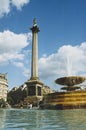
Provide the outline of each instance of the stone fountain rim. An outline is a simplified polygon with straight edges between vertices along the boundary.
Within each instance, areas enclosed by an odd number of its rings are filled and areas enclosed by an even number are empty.
[[[72,79],[70,80],[82,78],[84,80],[76,82],[75,85],[78,84],[79,84],[85,81],[86,79],[86,77],[82,76],[63,76],[65,77],[58,78],[54,81],[56,82],[54,83],[62,85],[67,85],[68,83],[69,82],[66,80]],[[63,83],[65,82],[61,83],[59,83],[62,81],[60,80],[65,80],[67,82]],[[60,82],[58,82],[59,80]]]

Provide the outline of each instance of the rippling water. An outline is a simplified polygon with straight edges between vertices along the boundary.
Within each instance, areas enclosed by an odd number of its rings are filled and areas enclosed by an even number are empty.
[[[86,110],[81,109],[80,111],[80,109],[76,110],[56,110],[58,111],[54,110],[36,110],[20,109],[0,109],[0,130],[86,130]]]

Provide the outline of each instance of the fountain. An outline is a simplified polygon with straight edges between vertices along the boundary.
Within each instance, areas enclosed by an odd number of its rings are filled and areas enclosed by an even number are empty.
[[[77,68],[76,63],[78,59],[76,61],[76,58],[72,57],[72,52],[71,54],[72,50],[70,53],[68,49],[64,49],[65,53],[64,52],[64,56],[62,55],[63,62],[62,65],[66,68],[62,71],[64,72],[62,73],[67,75],[66,77],[62,77],[55,80],[55,83],[58,84],[62,85],[64,86],[60,89],[63,91],[60,91],[52,93],[45,95],[43,100],[42,107],[42,108],[49,109],[53,109],[58,110],[65,109],[86,108],[86,89],[82,89],[80,85],[79,84],[83,83],[86,79],[85,77],[81,76],[74,76],[78,69]],[[63,67],[61,68],[63,69]]]
[[[56,83],[61,85],[65,85],[67,87],[63,87],[60,89],[64,90],[71,91],[75,90],[80,89],[80,86],[74,86],[81,83],[85,81],[86,79],[85,77],[79,76],[67,76],[69,77],[64,77],[56,79],[55,81]]]
[[[43,108],[48,109],[62,110],[63,109],[73,109],[82,108],[86,108],[86,90],[82,90],[80,86],[77,84],[79,84],[83,83],[86,79],[85,77],[79,76],[67,76],[69,77],[64,77],[56,79],[55,82],[56,83],[62,85],[63,85],[65,86],[60,89],[65,90],[67,91],[64,91],[56,92],[49,94],[48,93],[45,97],[44,95],[44,104],[42,106]],[[77,85],[79,86],[76,86]]]

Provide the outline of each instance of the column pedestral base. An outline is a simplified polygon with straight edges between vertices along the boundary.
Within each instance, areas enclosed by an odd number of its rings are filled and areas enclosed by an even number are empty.
[[[27,96],[42,96],[43,95],[42,92],[43,84],[39,79],[38,77],[34,77],[36,78],[32,78],[26,82],[27,88],[28,93]]]

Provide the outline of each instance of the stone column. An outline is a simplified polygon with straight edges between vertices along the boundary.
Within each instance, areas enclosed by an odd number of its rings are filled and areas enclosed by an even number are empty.
[[[42,98],[43,94],[42,96],[42,90],[43,84],[40,80],[38,74],[38,32],[40,31],[38,25],[37,27],[36,19],[33,20],[33,24],[32,28],[30,28],[32,32],[32,55],[31,70],[31,76],[30,81],[29,79],[26,83],[28,90],[28,96],[35,96],[38,102],[38,99]]]
[[[33,22],[33,27],[31,28],[32,32],[32,58],[31,71],[31,79],[36,80],[34,79],[38,79],[38,32],[40,31],[39,28],[38,26],[37,28],[36,19],[34,19]]]

